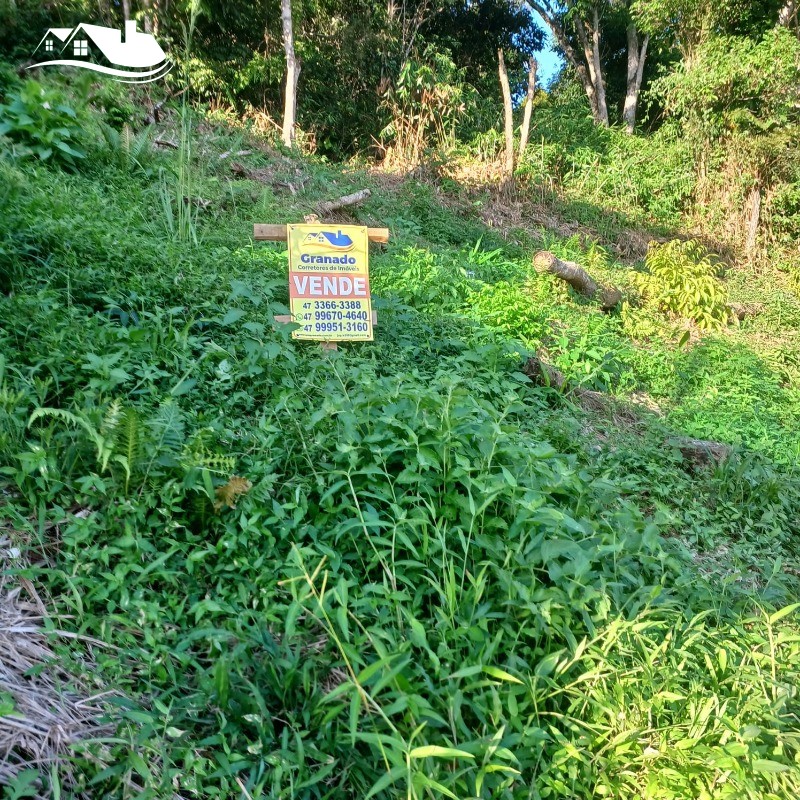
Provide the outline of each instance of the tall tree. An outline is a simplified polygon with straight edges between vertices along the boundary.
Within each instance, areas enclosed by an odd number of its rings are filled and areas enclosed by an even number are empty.
[[[499,74],[503,98],[504,114],[505,142],[505,169],[509,178],[513,175],[514,165],[513,128],[513,115],[512,102],[510,88],[502,49],[498,49],[498,62]]]
[[[551,31],[559,47],[574,70],[586,93],[594,120],[599,125],[608,126],[609,121],[600,50],[601,45],[600,10],[597,3],[580,4],[572,0],[563,3],[558,0],[525,0],[526,5],[540,16]],[[581,51],[575,45],[576,38]]]
[[[295,54],[291,0],[281,0],[281,12],[284,48],[286,61],[286,75],[282,137],[283,143],[288,147],[292,147],[295,140],[296,108],[296,100],[297,80],[299,76],[299,65]]]
[[[640,43],[639,34],[635,21],[631,20],[627,27],[627,40],[628,56],[626,94],[623,112],[623,120],[628,134],[634,133],[638,102],[642,81],[649,40],[649,35],[645,34]]]

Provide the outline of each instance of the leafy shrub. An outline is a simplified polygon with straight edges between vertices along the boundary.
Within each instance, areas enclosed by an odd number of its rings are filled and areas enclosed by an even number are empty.
[[[777,187],[771,201],[771,227],[773,235],[781,242],[790,245],[800,240],[800,186],[796,183],[782,184]]]
[[[509,258],[505,248],[498,248],[491,250],[482,250],[482,240],[478,240],[473,248],[464,254],[470,276],[490,284],[502,280],[513,282],[524,282],[531,273],[530,264]]]
[[[390,144],[390,156],[405,163],[418,163],[429,145],[435,145],[441,148],[454,143],[454,125],[463,107],[466,89],[462,70],[458,69],[448,54],[437,51],[435,47],[429,45],[420,57],[412,57],[406,60],[402,66],[395,87],[390,90],[386,100],[386,107],[391,116],[391,120],[381,133]]]
[[[20,156],[34,155],[43,161],[52,160],[74,167],[77,160],[85,158],[85,152],[76,145],[83,137],[82,129],[78,123],[77,115],[73,108],[63,103],[58,92],[46,89],[35,80],[29,80],[9,95],[5,104],[0,107],[0,136],[5,136],[22,146],[15,152]]]
[[[674,240],[662,245],[652,242],[646,258],[647,274],[636,275],[635,279],[647,302],[660,311],[693,320],[700,328],[707,329],[721,328],[727,323],[728,311],[725,301],[725,291],[717,277],[717,268],[701,245],[695,241]]]
[[[147,175],[152,175],[155,171],[151,163],[155,160],[155,154],[152,144],[152,137],[149,127],[136,134],[126,122],[119,131],[111,125],[101,124],[100,130],[106,145],[106,155],[109,161],[122,170],[127,172],[140,171]]]
[[[118,83],[114,81],[102,81],[92,96],[92,104],[102,112],[104,122],[117,130],[121,130],[126,124],[130,125],[137,112],[137,107],[132,98],[130,89],[127,85]]]
[[[618,383],[623,370],[619,357],[612,349],[604,349],[601,340],[595,340],[587,331],[578,340],[572,340],[566,336],[559,337],[553,348],[556,354],[555,364],[563,373],[569,386],[609,392],[614,389]]]
[[[544,337],[547,329],[547,319],[542,313],[531,293],[526,288],[507,281],[500,281],[494,284],[485,284],[469,293],[467,314],[488,326],[521,341],[528,346],[535,348]]]
[[[452,311],[460,307],[467,294],[470,282],[465,269],[455,262],[446,260],[427,250],[409,247],[396,257],[389,270],[376,271],[372,281],[377,292],[385,291],[397,297],[403,302],[420,310],[435,311]]]
[[[654,80],[651,92],[663,98],[668,109],[685,122],[695,136],[699,133],[708,139],[726,135],[731,131],[746,130],[756,134],[787,123],[797,113],[792,96],[797,82],[797,60],[800,55],[800,46],[794,34],[788,27],[777,26],[765,33],[760,41],[743,36],[723,36],[711,37],[697,48],[694,58],[685,60],[675,69]]]

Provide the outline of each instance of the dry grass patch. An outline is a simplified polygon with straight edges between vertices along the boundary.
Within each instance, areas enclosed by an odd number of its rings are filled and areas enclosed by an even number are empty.
[[[64,630],[45,633],[46,608],[30,581],[13,574],[21,567],[26,566],[23,555],[7,536],[0,536],[0,786],[6,786],[23,771],[33,769],[44,775],[54,768],[58,770],[61,787],[69,787],[73,782],[67,756],[78,742],[109,733],[112,729],[104,718],[104,700],[111,692],[95,692],[86,682],[63,667],[50,645],[50,636],[75,637]],[[49,797],[51,793],[37,782],[38,796]]]

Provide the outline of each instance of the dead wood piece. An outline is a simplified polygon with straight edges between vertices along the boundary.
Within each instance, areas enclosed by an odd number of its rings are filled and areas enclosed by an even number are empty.
[[[570,396],[584,409],[588,411],[608,413],[617,424],[636,425],[642,423],[642,416],[639,410],[604,393],[577,387],[570,387],[564,375],[555,367],[543,361],[537,356],[530,356],[521,370],[537,385],[552,387],[562,391]],[[702,440],[685,437],[672,437],[665,440],[665,444],[679,449],[684,458],[696,466],[717,466],[729,458],[733,449],[724,443],[708,440]]]
[[[747,317],[756,316],[762,312],[764,308],[763,304],[757,303],[728,303],[728,308],[733,316],[740,321],[744,320]]]
[[[561,260],[549,251],[540,251],[535,254],[533,261],[535,268],[539,271],[552,273],[566,282],[581,295],[592,299],[598,292],[600,293],[601,307],[605,310],[609,310],[618,304],[622,298],[622,293],[614,287],[602,287],[581,267],[576,262]]]
[[[318,212],[321,217],[334,211],[359,204],[371,196],[371,191],[368,189],[364,189],[349,195],[345,195],[335,200],[324,202],[318,206]]]
[[[619,426],[636,426],[642,423],[641,416],[637,409],[602,392],[583,388],[570,386],[565,377],[559,370],[543,361],[537,355],[529,358],[523,367],[523,372],[535,383],[541,386],[548,386],[553,387],[561,391],[586,411],[598,413],[606,416]]]
[[[730,457],[733,449],[726,444],[709,440],[703,440],[684,437],[666,439],[665,443],[677,447],[680,451],[684,458],[698,465],[719,465]]]
[[[255,223],[253,227],[253,238],[257,241],[286,241],[287,237],[287,229],[285,224],[271,224]],[[369,242],[380,243],[388,243],[390,236],[390,232],[388,228],[374,228],[370,227],[367,229]],[[304,221],[308,223],[318,222],[318,218],[314,215],[306,215]]]
[[[145,117],[144,121],[146,125],[151,125],[161,121],[161,110],[169,98],[165,98],[165,99],[155,104],[152,109]]]
[[[613,400],[601,392],[575,387],[569,387],[565,377],[557,368],[543,361],[536,356],[531,356],[523,367],[523,372],[536,384],[555,388],[569,393],[581,406],[587,410],[599,411],[608,409],[612,405]]]
[[[523,371],[532,381],[538,385],[562,389],[565,384],[565,379],[563,374],[559,370],[543,361],[536,356],[530,356],[523,367]]]
[[[187,86],[180,91],[170,95],[153,105],[152,110],[148,112],[144,119],[144,123],[147,125],[151,125],[160,122],[162,117],[161,111],[170,100],[176,99],[185,93],[189,87]]]
[[[230,150],[219,155],[218,159],[223,160],[227,158],[231,155],[244,156],[252,154],[253,150],[239,150],[235,152]]]
[[[282,180],[277,180],[273,170],[268,168],[264,169],[249,169],[238,162],[231,162],[230,165],[231,172],[238,177],[266,184],[270,184],[275,188],[286,188],[293,195],[302,190],[309,177],[298,174],[297,179],[293,182]],[[240,151],[240,154],[250,152],[248,151]]]
[[[287,188],[292,195],[296,195],[298,191],[302,191],[306,182],[309,180],[309,176],[299,177],[296,183],[282,181],[274,182],[274,187]]]
[[[154,145],[160,146],[177,150],[180,149],[180,145],[171,141],[158,138],[153,141]]]

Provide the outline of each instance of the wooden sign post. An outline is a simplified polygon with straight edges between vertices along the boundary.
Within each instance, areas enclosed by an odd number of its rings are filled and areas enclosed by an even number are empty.
[[[296,322],[302,327],[292,332],[292,338],[319,341],[323,349],[337,349],[338,341],[372,341],[373,326],[377,324],[377,315],[371,308],[368,263],[368,241],[387,242],[389,237],[388,229],[309,222],[304,224],[274,225],[254,224],[254,239],[262,241],[289,241],[289,287],[291,314],[275,316],[275,321],[283,323]]]

